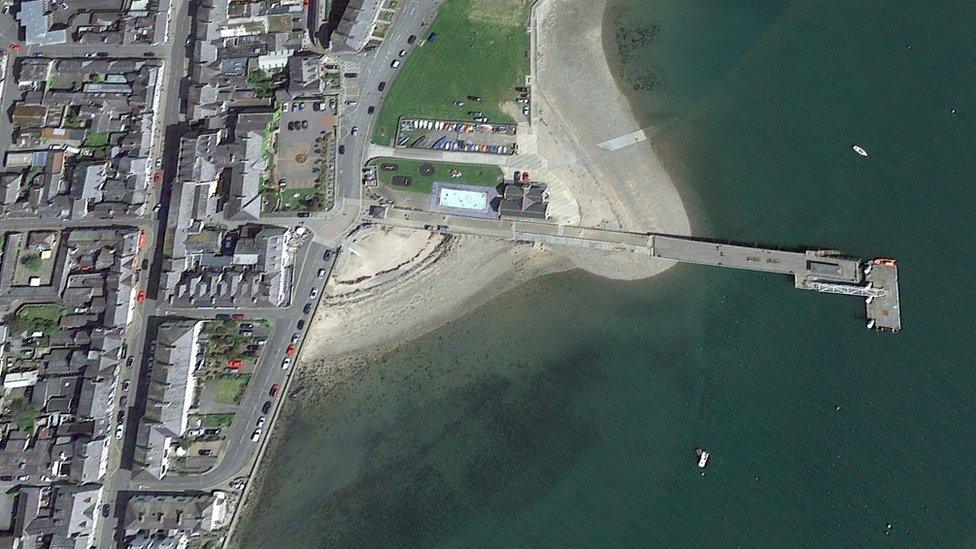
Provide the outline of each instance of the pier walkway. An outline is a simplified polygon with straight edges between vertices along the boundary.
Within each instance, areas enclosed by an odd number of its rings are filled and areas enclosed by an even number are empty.
[[[895,331],[901,329],[896,268],[892,260],[875,260],[863,269],[860,260],[840,256],[837,252],[822,250],[793,251],[735,245],[694,238],[552,224],[543,222],[506,219],[482,219],[387,207],[372,207],[371,212],[375,224],[560,246],[576,246],[599,250],[635,253],[687,263],[792,275],[796,288],[827,293],[858,296],[866,299],[870,327]]]

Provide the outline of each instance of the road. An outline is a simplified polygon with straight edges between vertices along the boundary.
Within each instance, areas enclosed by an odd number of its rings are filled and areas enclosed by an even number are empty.
[[[263,415],[262,407],[266,401],[279,401],[285,396],[282,392],[276,399],[268,395],[273,384],[284,385],[287,376],[293,369],[284,370],[281,366],[285,348],[291,343],[292,335],[301,332],[296,323],[303,318],[309,324],[312,315],[303,313],[304,306],[315,301],[308,298],[312,287],[322,288],[324,277],[317,276],[320,269],[328,269],[334,255],[327,261],[322,259],[328,248],[314,241],[300,250],[295,263],[297,267],[294,278],[296,285],[292,305],[281,308],[243,309],[218,309],[162,308],[158,311],[171,320],[177,318],[213,319],[217,314],[244,313],[249,320],[266,319],[274,322],[274,328],[266,344],[260,361],[256,366],[232,425],[223,431],[226,442],[220,461],[214,468],[203,474],[182,476],[169,475],[160,480],[143,473],[133,477],[128,486],[128,490],[174,491],[203,490],[223,487],[253,462],[257,445],[250,440],[258,419]]]
[[[407,0],[402,6],[381,45],[373,51],[362,54],[344,54],[341,58],[352,58],[364,64],[354,85],[361,92],[356,96],[344,96],[340,104],[340,135],[337,143],[346,147],[337,164],[337,196],[360,199],[362,191],[361,178],[362,166],[367,158],[369,141],[375,117],[398,72],[391,64],[401,50],[407,50],[407,57],[417,48],[425,27],[433,18],[433,12],[441,2],[440,0]],[[419,37],[413,46],[406,44],[410,34]],[[386,88],[382,93],[378,88],[381,82],[386,82]],[[351,132],[353,127],[358,128],[357,136],[352,136]],[[367,113],[370,106],[376,107],[373,114]],[[356,105],[346,106],[347,101],[356,101]]]

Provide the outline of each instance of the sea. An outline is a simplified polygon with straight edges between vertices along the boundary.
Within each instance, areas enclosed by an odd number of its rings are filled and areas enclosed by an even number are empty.
[[[603,21],[613,69],[683,195],[697,235],[746,243],[837,249],[862,258],[896,257],[900,272],[903,331],[895,334],[868,331],[861,299],[795,290],[787,277],[685,265],[638,283],[609,281],[577,270],[537,279],[426,336],[384,354],[322,398],[290,411],[262,492],[242,529],[244,547],[458,547],[777,546],[781,547],[956,546],[976,544],[976,469],[971,464],[976,447],[975,218],[976,196],[976,4],[970,1],[611,0]],[[704,474],[697,466],[696,447],[712,455]],[[866,159],[851,151],[854,143],[870,152]]]

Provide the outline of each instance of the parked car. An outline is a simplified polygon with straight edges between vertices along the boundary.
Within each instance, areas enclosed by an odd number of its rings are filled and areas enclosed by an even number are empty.
[[[299,330],[303,329],[305,325],[305,321],[304,319],[300,319],[297,323],[296,327]]]
[[[316,298],[318,293],[318,289],[317,287],[313,287],[310,292],[310,298],[314,299],[315,298]]]
[[[259,428],[254,430],[252,434],[251,439],[253,442],[257,442],[260,438],[263,431]]]
[[[345,150],[345,146],[343,145],[339,145],[338,150],[339,155],[344,154]]]
[[[381,92],[385,90],[386,86],[386,81],[382,82],[378,85],[378,92],[379,90]]]
[[[256,424],[258,428],[260,428],[264,426],[266,420],[266,416],[260,416],[258,419]]]
[[[242,313],[235,313],[231,315],[233,320],[239,320],[237,321],[245,320],[246,316]]]
[[[375,111],[375,106],[369,106],[367,109],[367,114],[373,114]]]
[[[358,74],[354,72],[348,72],[343,74],[344,78],[354,78],[358,76]]]
[[[394,59],[391,63],[391,67],[395,69],[399,67],[400,65],[400,60],[396,59]]]
[[[198,455],[201,456],[211,456],[213,453],[212,449],[206,448],[198,450]]]
[[[350,131],[350,133],[352,136],[356,136],[358,133],[358,128],[357,126],[353,126]]]
[[[124,424],[119,423],[117,426],[115,434],[117,440],[121,440],[123,438],[124,430]]]
[[[120,397],[119,406],[123,407],[127,405],[128,397],[127,395],[123,395]]]
[[[125,379],[122,383],[122,391],[124,392],[128,391],[128,390],[130,386],[130,381],[129,379]]]
[[[271,388],[269,394],[270,396],[274,397],[278,394],[280,390],[280,386],[278,384],[274,384]]]
[[[285,353],[288,357],[294,356],[294,355],[296,351],[297,350],[295,344],[291,344],[286,348]],[[290,359],[288,362],[290,363]],[[284,363],[283,366],[284,368]]]
[[[323,260],[327,260],[331,257],[332,253],[332,250],[326,250],[323,254]]]
[[[312,304],[311,303],[307,303],[303,308],[303,312],[304,314],[308,314],[310,313],[312,308]]]
[[[431,43],[435,42],[437,40],[438,36],[439,35],[435,33],[431,33],[428,37],[427,41]]]
[[[262,413],[267,414],[271,410],[272,406],[272,402],[270,401],[266,401],[262,407]]]
[[[417,36],[413,35],[409,35],[411,36],[408,36],[407,42],[409,45],[413,45],[416,42]]]
[[[300,333],[294,333],[292,337],[291,338],[291,344],[296,344],[300,339]]]
[[[101,508],[101,512],[103,517],[108,517],[110,513],[110,508],[111,510],[110,504],[106,503],[107,504],[103,504]]]
[[[406,54],[406,50],[404,49],[405,50],[400,50],[399,54],[399,57],[404,57]]]
[[[282,360],[281,364],[281,368],[285,370],[287,370],[291,363],[291,357],[287,357]]]
[[[117,423],[122,423],[125,417],[125,410],[119,410],[117,414]]]
[[[319,269],[317,273],[317,277],[321,279],[322,278],[323,278],[326,273],[326,271],[323,267],[323,269]]]

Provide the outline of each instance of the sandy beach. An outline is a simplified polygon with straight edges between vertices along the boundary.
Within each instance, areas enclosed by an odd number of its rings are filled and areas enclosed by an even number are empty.
[[[469,237],[445,237],[415,231],[411,234],[388,232],[359,235],[341,259],[313,324],[303,359],[309,361],[393,345],[417,337],[534,277],[576,266],[610,278],[631,279],[651,276],[669,268],[672,262],[567,248],[551,249]],[[658,159],[649,140],[612,151],[599,147],[600,143],[640,129],[607,64],[603,48],[602,24],[605,1],[543,0],[535,8],[538,56],[533,90],[537,101],[533,126],[523,132],[535,140],[533,151],[546,165],[549,186],[568,190],[579,206],[580,225],[689,235],[689,222],[674,184]]]
[[[356,379],[375,358],[396,346],[434,330],[533,278],[578,267],[614,279],[636,279],[652,276],[670,268],[674,262],[634,255],[612,254],[576,248],[556,248],[465,236],[453,236],[406,229],[367,227],[354,234],[342,251],[311,325],[300,359],[291,398],[298,408],[286,407],[284,421],[302,405],[326,399],[342,380]],[[602,25],[605,0],[540,0],[534,9],[537,55],[533,85],[535,111],[531,126],[520,127],[532,165],[572,214],[567,219],[585,226],[690,235],[689,221],[675,186],[647,140],[612,151],[599,147],[602,142],[641,130],[608,67],[603,48]],[[261,466],[254,486],[259,492],[267,466]],[[277,460],[273,452],[266,457],[269,462]]]
[[[401,343],[434,329],[531,278],[577,266],[606,277],[622,279],[644,278],[662,272],[673,264],[668,261],[574,249],[554,249],[469,237],[446,237],[421,231],[373,231],[359,235],[343,253],[312,326],[302,361],[309,362]],[[537,60],[533,91],[537,100],[533,126],[522,131],[534,141],[530,150],[549,168],[544,172],[551,187],[568,191],[579,205],[580,225],[689,235],[689,222],[674,184],[655,154],[650,140],[612,151],[599,147],[600,143],[640,129],[606,62],[601,31],[605,1],[541,0],[535,9]]]

